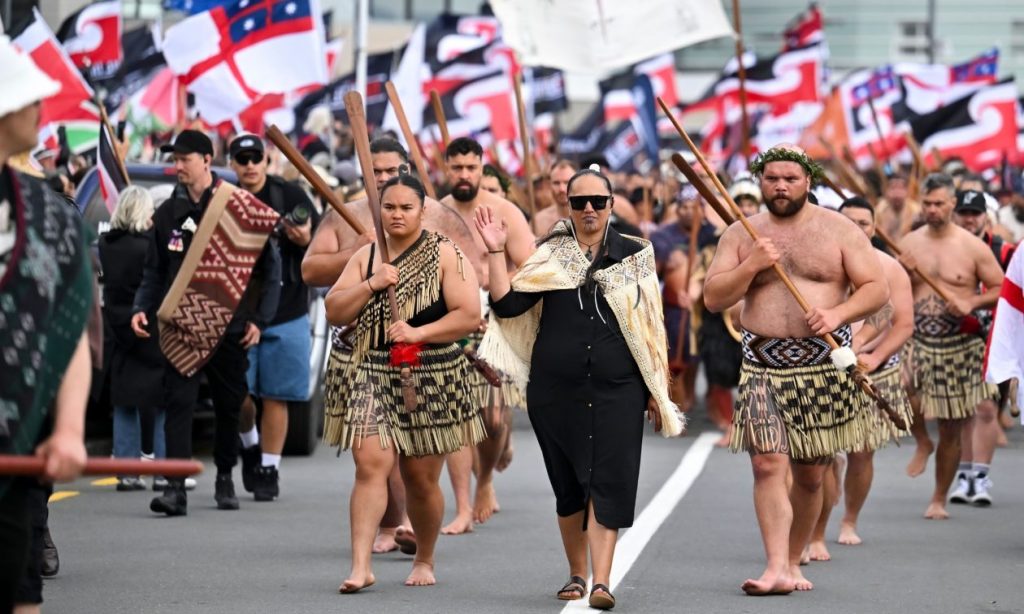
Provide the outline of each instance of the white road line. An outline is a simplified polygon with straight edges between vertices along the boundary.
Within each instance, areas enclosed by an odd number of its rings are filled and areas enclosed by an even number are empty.
[[[690,447],[673,473],[666,481],[651,501],[635,520],[633,526],[624,533],[618,541],[611,573],[610,590],[614,593],[619,584],[639,557],[643,550],[695,481],[703,469],[710,454],[714,448],[714,442],[721,438],[721,432],[706,432],[699,436]],[[582,599],[570,602],[563,608],[562,613],[578,610],[589,610],[588,595]],[[587,582],[592,585],[592,577]]]

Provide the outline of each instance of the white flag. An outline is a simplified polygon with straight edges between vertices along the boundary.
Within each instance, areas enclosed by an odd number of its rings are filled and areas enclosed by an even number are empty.
[[[519,53],[520,62],[525,65],[538,65],[588,73],[602,73],[636,63],[660,54],[712,39],[734,34],[719,0],[646,0],[639,2],[618,0],[491,0],[491,6],[502,24],[504,40]]]

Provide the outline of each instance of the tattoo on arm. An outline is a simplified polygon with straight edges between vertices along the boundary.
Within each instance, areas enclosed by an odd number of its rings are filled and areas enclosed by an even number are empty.
[[[891,303],[887,303],[877,311],[866,318],[865,323],[879,330],[888,325],[895,311]]]

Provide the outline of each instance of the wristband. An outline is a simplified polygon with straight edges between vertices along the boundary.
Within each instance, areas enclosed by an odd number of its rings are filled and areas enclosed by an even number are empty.
[[[366,282],[367,284],[371,291],[371,292],[375,293],[376,292],[375,290],[370,283],[370,279],[368,278],[367,277]]]
[[[491,254],[496,254],[503,253],[506,251],[503,249],[499,249],[501,250],[488,250],[488,253]]]

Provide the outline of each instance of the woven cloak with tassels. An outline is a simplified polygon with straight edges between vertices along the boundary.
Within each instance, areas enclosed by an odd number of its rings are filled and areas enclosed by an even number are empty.
[[[678,408],[668,397],[669,378],[666,335],[664,327],[661,296],[655,265],[654,251],[650,242],[636,237],[623,237],[644,245],[640,251],[607,268],[594,272],[594,279],[614,314],[632,357],[643,376],[645,384],[656,401],[662,421],[662,434],[667,437],[680,435],[684,427],[684,419]],[[575,289],[583,286],[591,262],[586,259],[572,234],[567,221],[561,220],[552,230],[554,237],[540,246],[511,280],[512,289],[519,292],[533,293]],[[533,348],[538,333],[543,299],[524,314],[514,318],[497,318],[492,312],[488,328],[480,347],[480,355],[524,388],[528,380]]]

